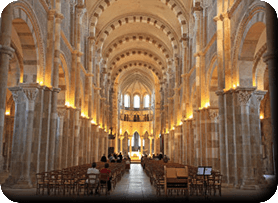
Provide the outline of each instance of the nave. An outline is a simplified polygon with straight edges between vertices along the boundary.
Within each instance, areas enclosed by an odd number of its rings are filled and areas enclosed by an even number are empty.
[[[15,202],[20,202],[26,200],[33,202],[42,201],[46,201],[46,202],[59,200],[66,201],[72,201],[77,202],[81,201],[85,202],[89,201],[118,202],[135,202],[139,201],[148,202],[160,202],[166,199],[180,202],[189,201],[203,201],[205,200],[203,196],[198,196],[194,195],[187,198],[185,196],[181,196],[169,195],[167,198],[162,192],[161,196],[157,196],[155,187],[150,183],[150,179],[147,175],[145,169],[139,164],[130,164],[130,170],[126,170],[126,171],[121,179],[117,184],[115,189],[112,189],[111,194],[106,196],[102,193],[100,196],[94,195],[85,196],[81,195],[80,196],[74,195],[61,196],[47,195],[41,196],[36,195],[36,189],[14,189],[6,188],[2,187],[2,190],[6,197]],[[260,191],[256,190],[243,190],[232,188],[222,188],[222,196],[217,195],[208,197],[207,201],[231,201],[244,200],[244,198],[249,201],[254,201],[262,198],[262,194],[265,194],[265,192],[271,192],[268,190],[272,187],[266,187]]]

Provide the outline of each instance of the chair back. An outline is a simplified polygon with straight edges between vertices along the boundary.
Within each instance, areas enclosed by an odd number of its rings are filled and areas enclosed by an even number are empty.
[[[93,173],[89,173],[88,175],[87,173],[88,179],[88,183],[90,184],[91,183],[92,184],[97,183],[97,179],[99,178],[99,174]]]
[[[110,174],[104,173],[100,173],[99,176],[99,180],[102,181],[108,181],[109,175]]]

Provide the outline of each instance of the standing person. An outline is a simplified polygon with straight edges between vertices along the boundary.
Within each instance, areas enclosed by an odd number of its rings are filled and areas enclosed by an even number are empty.
[[[101,162],[107,162],[107,159],[104,153],[103,156],[101,158]]]
[[[98,174],[101,172],[97,169],[96,168],[97,165],[94,161],[92,164],[92,168],[88,168],[87,173],[88,174]],[[90,182],[91,184],[95,184],[97,182],[98,184],[99,180],[98,178],[95,180],[91,180]],[[89,179],[90,178],[95,178],[96,175],[90,175]],[[95,194],[98,194],[98,186],[95,191]],[[86,183],[88,183],[88,179],[87,178]],[[95,177],[90,177],[93,176]]]
[[[100,173],[104,174],[108,174],[108,183],[107,181],[108,187],[108,191],[112,190],[111,189],[111,182],[112,176],[110,168],[109,170],[109,165],[107,162],[105,165],[105,168],[102,168],[100,171]],[[103,181],[102,183],[104,183]]]

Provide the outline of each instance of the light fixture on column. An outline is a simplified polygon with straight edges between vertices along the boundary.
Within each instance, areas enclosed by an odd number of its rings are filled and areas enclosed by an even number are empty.
[[[10,111],[6,111],[5,114],[5,115],[10,116]]]

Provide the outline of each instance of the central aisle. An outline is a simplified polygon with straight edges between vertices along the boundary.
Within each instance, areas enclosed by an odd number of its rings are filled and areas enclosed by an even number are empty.
[[[144,172],[142,167],[141,164],[132,164],[131,163],[129,173],[127,170],[126,172],[122,178],[120,182],[118,182],[114,191],[112,191],[110,196],[112,199],[119,200],[145,199],[156,198],[156,193],[155,188],[151,185],[149,177]]]

